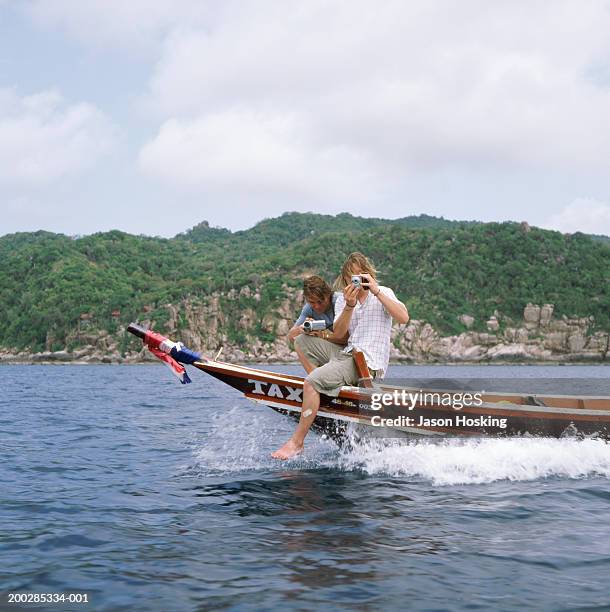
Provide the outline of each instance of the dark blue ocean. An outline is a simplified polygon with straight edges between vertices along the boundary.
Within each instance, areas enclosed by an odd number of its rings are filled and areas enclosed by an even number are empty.
[[[0,610],[19,608],[7,602],[7,593],[87,593],[89,605],[49,605],[29,608],[56,610],[257,610],[326,608],[352,610],[401,609],[424,610],[586,610],[610,606],[610,445],[600,440],[521,439],[370,445],[340,451],[333,443],[310,434],[304,456],[287,463],[276,462],[268,456],[291,433],[293,422],[240,397],[238,393],[200,372],[192,371],[193,385],[180,386],[163,366],[0,366]],[[490,366],[462,368],[394,367],[391,376],[431,376],[586,377],[608,382],[609,366]],[[299,372],[298,368],[277,366],[277,370]]]

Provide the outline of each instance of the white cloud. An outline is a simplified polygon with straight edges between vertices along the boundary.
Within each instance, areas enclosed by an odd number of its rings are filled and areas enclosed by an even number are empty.
[[[140,156],[140,167],[145,173],[182,186],[214,192],[232,191],[243,196],[255,194],[296,198],[302,200],[319,200],[325,197],[358,198],[364,185],[373,179],[371,166],[359,151],[319,146],[308,139],[309,130],[302,117],[292,114],[283,115],[231,110],[207,115],[191,120],[169,120],[163,124],[157,136],[143,147]]]
[[[43,26],[60,28],[86,44],[155,49],[161,56],[151,80],[146,106],[156,110],[160,119],[191,119],[236,108],[280,117],[294,113],[307,116],[311,142],[318,141],[321,148],[363,149],[390,168],[404,170],[473,164],[554,167],[598,165],[610,155],[610,90],[599,85],[594,68],[608,66],[610,54],[607,36],[610,26],[610,13],[605,0],[577,3],[570,0],[496,3],[475,0],[459,3],[448,0],[409,2],[390,0],[379,5],[365,1],[323,1],[203,2],[199,0],[132,0],[91,0],[87,2],[30,0],[28,11]]]
[[[86,103],[67,104],[56,90],[43,91],[33,95],[21,97],[12,89],[0,89],[0,182],[23,184],[42,183],[58,179],[66,175],[78,173],[94,164],[99,157],[109,151],[116,137],[116,129],[103,113],[94,106]]]
[[[171,28],[183,25],[204,24],[213,22],[220,8],[217,3],[200,0],[131,0],[89,0],[82,2],[71,0],[28,0],[27,4],[23,5],[24,10],[36,24],[43,28],[60,30],[87,46],[113,50],[117,48],[141,54],[156,54],[156,50],[163,37]]]
[[[564,233],[573,233],[578,231],[586,233],[607,235],[610,236],[610,205],[590,198],[578,198],[571,203],[564,207],[562,211],[557,214],[553,215],[543,227],[560,231]]]
[[[588,193],[607,193],[607,161],[610,157],[610,11],[606,0],[578,3],[571,0],[490,3],[484,0],[388,0],[380,4],[362,0],[273,0],[209,2],[202,0],[91,0],[87,2],[28,0],[27,11],[40,27],[57,29],[91,47],[146,54],[156,62],[137,111],[146,109],[159,129],[141,148],[137,163],[144,174],[189,191],[195,197],[213,194],[215,206],[238,201],[253,193],[268,194],[268,206],[294,207],[295,200],[321,207],[326,201],[345,209],[357,204],[361,213],[383,214],[392,205],[395,216],[423,210],[433,201],[437,213],[471,218],[499,206],[521,218],[531,210],[526,200],[536,188],[546,196],[544,216],[557,199],[556,178],[570,177],[570,193],[583,193],[583,183],[591,176],[599,184]]]
[[[299,118],[299,129],[285,132],[275,154],[278,171],[265,173],[268,186],[282,188],[294,176],[296,192],[302,190],[302,181],[296,172],[283,173],[281,163],[313,169],[330,149],[342,168],[356,177],[361,166],[352,164],[352,156],[373,164],[378,182],[369,182],[371,201],[392,185],[418,173],[463,167],[554,170],[602,168],[610,155],[610,91],[588,77],[592,66],[606,57],[610,15],[604,3],[500,3],[439,1],[431,3],[310,2],[302,3],[243,4],[243,10],[215,23],[215,28],[176,28],[166,39],[163,54],[153,74],[146,103],[164,122],[154,145],[157,150],[169,141],[168,130],[180,128],[203,161],[206,180],[222,179],[226,168],[211,157],[218,150],[208,147],[210,135],[200,126],[216,124],[220,115],[234,151],[250,148],[248,127],[240,144],[244,116],[264,115],[274,125],[287,116]],[[232,184],[250,183],[249,169],[242,163],[243,173],[233,172]],[[153,146],[149,143],[141,155],[145,167]],[[247,166],[256,166],[254,151]],[[261,155],[268,153],[268,144],[261,146]],[[179,179],[180,172],[164,172]],[[194,144],[203,137],[208,144]],[[227,114],[234,107],[241,112]]]

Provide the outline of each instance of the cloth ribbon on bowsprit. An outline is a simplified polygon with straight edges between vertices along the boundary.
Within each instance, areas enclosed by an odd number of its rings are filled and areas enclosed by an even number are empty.
[[[186,384],[192,382],[186,370],[179,362],[190,364],[202,358],[198,353],[189,350],[180,343],[175,343],[163,336],[155,332],[148,330],[145,335],[144,342],[150,352],[167,365],[175,376],[179,379],[182,384]]]

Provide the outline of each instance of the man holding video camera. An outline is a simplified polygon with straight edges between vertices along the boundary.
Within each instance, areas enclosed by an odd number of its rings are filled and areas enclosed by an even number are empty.
[[[303,286],[304,297],[306,302],[298,318],[288,333],[288,339],[293,342],[300,334],[306,334],[345,346],[345,341],[341,339],[338,340],[333,332],[333,326],[335,315],[335,303],[340,294],[334,293],[332,289],[321,276],[313,275],[304,279]],[[300,348],[299,343],[295,343],[295,349],[300,361],[308,374],[316,367],[307,358]]]
[[[303,406],[299,423],[292,437],[279,449],[271,455],[277,459],[287,459],[302,452],[305,437],[319,410],[321,392],[330,396],[337,396],[342,386],[358,384],[358,373],[351,353],[355,349],[362,351],[371,374],[376,377],[382,377],[387,369],[389,360],[392,319],[407,324],[409,317],[406,306],[397,299],[392,289],[378,285],[376,269],[363,253],[355,252],[348,256],[335,283],[335,288],[343,291],[336,300],[333,339],[347,342],[345,349],[316,337],[303,334],[296,337],[295,344],[309,362],[317,365],[304,380]]]

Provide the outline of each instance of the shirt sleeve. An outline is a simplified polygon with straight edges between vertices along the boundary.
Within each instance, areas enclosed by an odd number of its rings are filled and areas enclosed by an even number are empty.
[[[392,289],[387,287],[380,287],[380,292],[396,301],[398,301],[398,299]],[[383,307],[385,312],[389,315],[384,305]]]
[[[334,307],[334,313],[335,311],[334,319],[335,323],[339,317],[342,313],[344,309],[345,305],[345,299],[343,293],[337,293],[336,301]]]
[[[303,307],[303,308],[297,320],[295,321],[294,326],[299,326],[303,324],[306,319],[307,318],[311,316],[310,312],[311,308],[309,304],[307,302]]]

